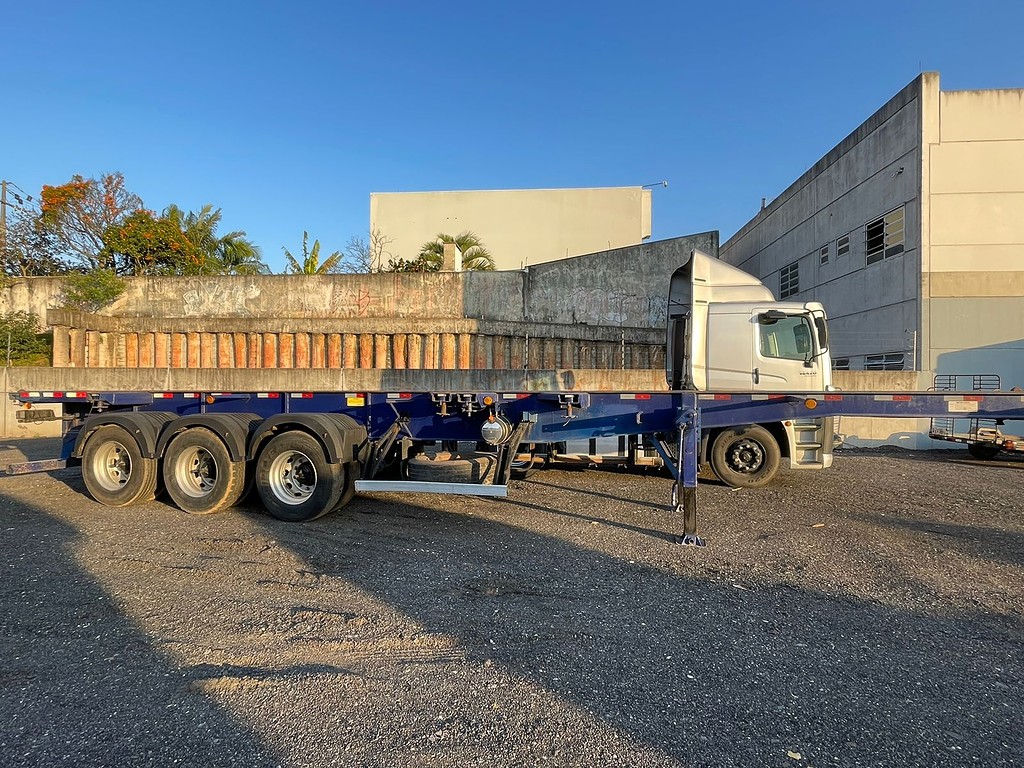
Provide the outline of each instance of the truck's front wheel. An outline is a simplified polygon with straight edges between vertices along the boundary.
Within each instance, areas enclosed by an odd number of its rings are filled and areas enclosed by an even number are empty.
[[[758,425],[750,425],[725,429],[715,437],[710,454],[711,467],[716,476],[731,487],[759,487],[768,483],[777,472],[781,463],[781,453],[777,442],[769,431]]]
[[[155,459],[144,457],[134,437],[125,429],[116,425],[107,425],[99,428],[89,437],[82,455],[82,475],[87,489],[92,498],[106,506],[122,507],[154,498],[158,480],[157,463]]]
[[[265,507],[276,518],[291,522],[309,521],[321,517],[339,506],[346,488],[345,479],[346,471],[344,465],[329,463],[320,444],[309,434],[299,431],[289,431],[278,435],[271,440],[262,451],[257,462],[255,476],[256,488]]]

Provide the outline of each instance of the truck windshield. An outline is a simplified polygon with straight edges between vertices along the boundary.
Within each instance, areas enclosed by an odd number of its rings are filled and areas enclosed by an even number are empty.
[[[802,360],[807,360],[813,355],[812,330],[805,315],[786,317],[767,324],[759,322],[759,349],[762,357]]]

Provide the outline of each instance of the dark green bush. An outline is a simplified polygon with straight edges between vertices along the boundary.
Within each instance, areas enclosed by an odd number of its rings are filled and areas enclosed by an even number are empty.
[[[65,277],[63,302],[65,308],[87,312],[95,312],[113,302],[125,291],[126,282],[111,270],[96,269],[88,272],[70,273]]]
[[[0,315],[0,355],[4,365],[22,366],[27,365],[39,365],[46,366],[50,364],[52,337],[50,333],[41,333],[37,317],[32,313],[18,311]]]

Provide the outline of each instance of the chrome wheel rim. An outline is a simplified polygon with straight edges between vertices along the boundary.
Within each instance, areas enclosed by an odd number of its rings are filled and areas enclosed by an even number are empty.
[[[94,455],[91,468],[91,473],[100,487],[107,491],[114,492],[121,490],[130,480],[132,472],[132,464],[131,457],[126,447],[122,443],[115,441],[107,441]]]
[[[180,455],[175,467],[175,481],[182,492],[193,498],[202,498],[208,496],[215,489],[218,476],[218,467],[215,457],[208,451],[200,447],[190,447]]]
[[[298,506],[309,500],[316,491],[317,481],[317,470],[309,457],[300,451],[291,450],[282,453],[272,460],[269,470],[269,487],[275,498],[283,503],[293,506]]]

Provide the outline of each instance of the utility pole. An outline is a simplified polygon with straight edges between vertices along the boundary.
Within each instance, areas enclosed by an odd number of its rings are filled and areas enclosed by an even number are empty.
[[[5,179],[0,182],[0,258],[4,257],[6,253],[6,236],[7,232],[6,219],[6,206],[7,185],[8,183]]]

